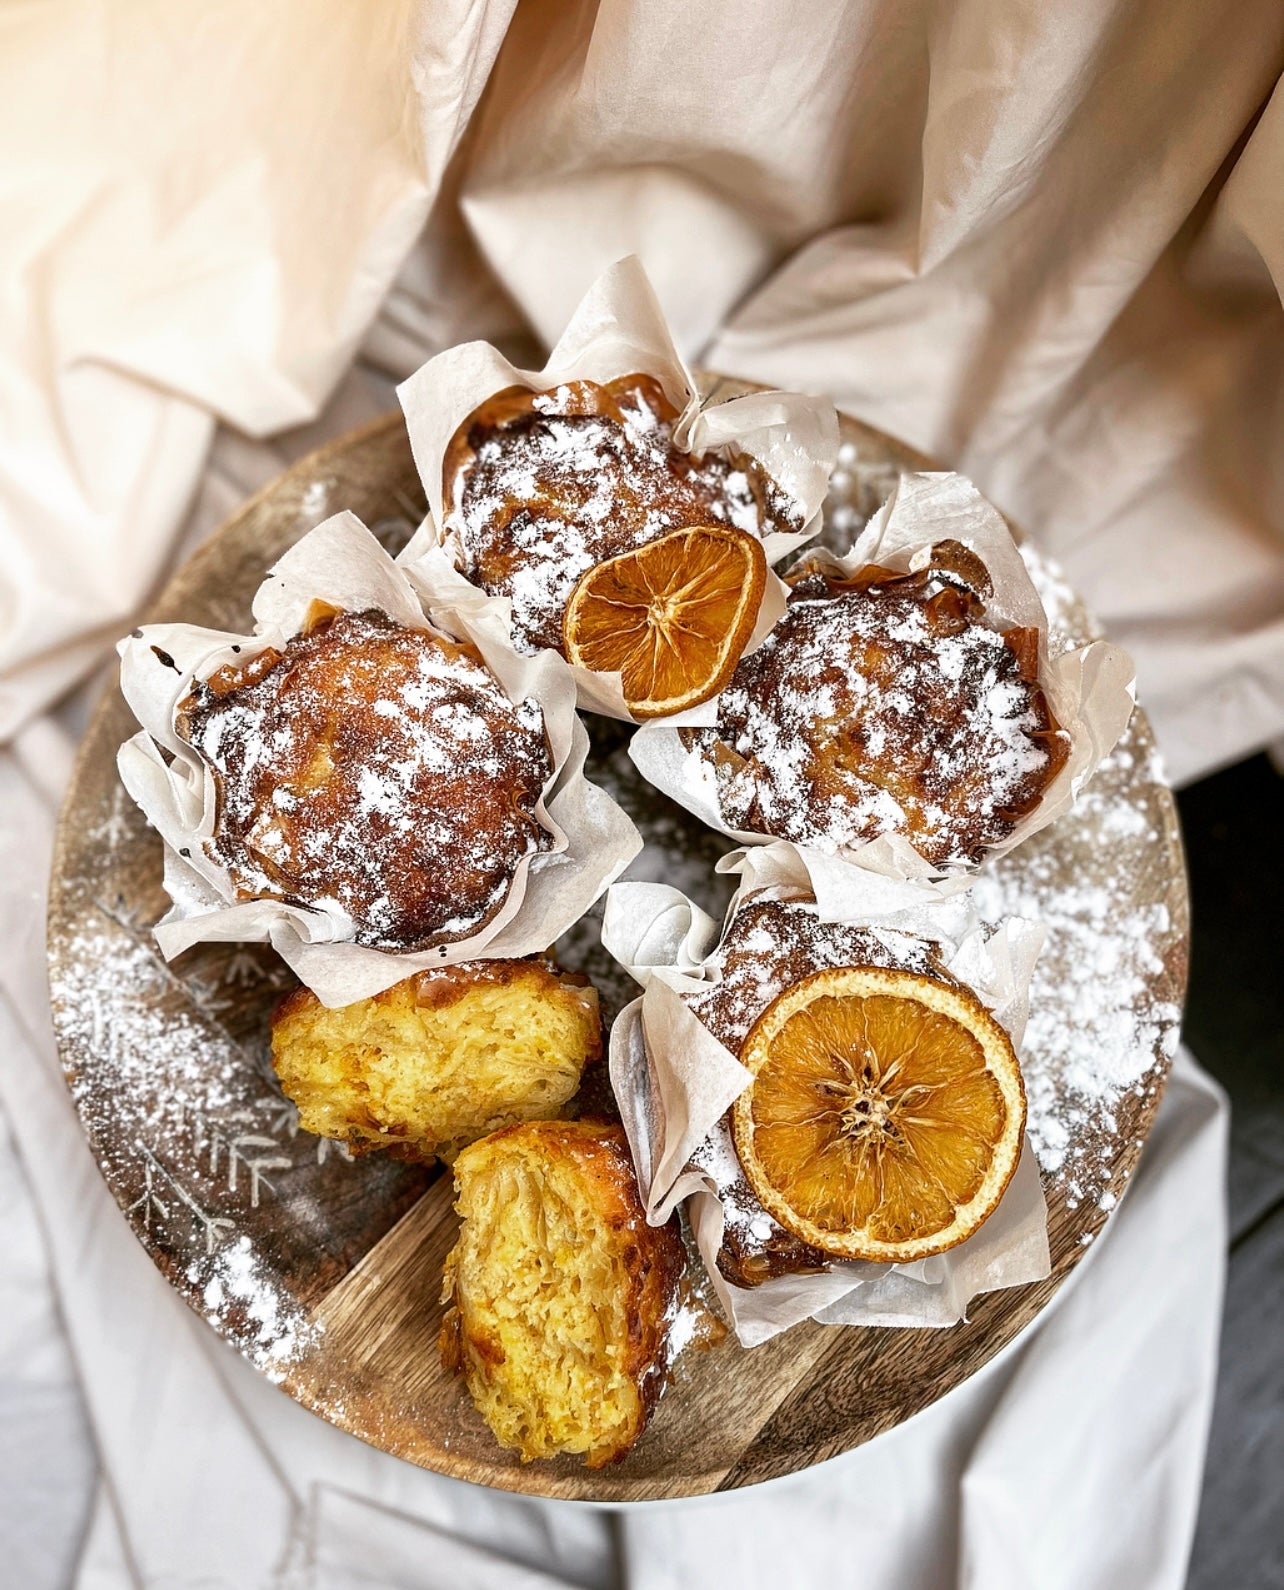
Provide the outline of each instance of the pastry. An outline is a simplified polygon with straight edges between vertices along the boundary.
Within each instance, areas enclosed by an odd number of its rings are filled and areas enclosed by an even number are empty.
[[[514,704],[474,650],[431,630],[404,628],[379,611],[338,612],[323,609],[306,632],[238,667],[225,667],[195,688],[179,708],[179,731],[212,770],[217,792],[217,815],[207,852],[226,869],[241,899],[274,898],[305,906],[327,900],[343,908],[358,944],[399,951],[442,945],[474,935],[502,909],[519,863],[554,842],[536,809],[553,768],[541,710],[533,699]]]
[[[738,906],[706,968],[714,979],[707,990],[684,996],[691,1009],[727,1049],[738,1056],[756,1022],[781,994],[818,970],[855,966],[893,968],[932,977],[952,987],[959,986],[940,963],[936,944],[898,932],[820,922],[812,896],[776,888],[750,896]],[[719,1271],[732,1283],[749,1288],[781,1275],[824,1270],[831,1256],[797,1237],[769,1215],[753,1192],[735,1153],[729,1112],[692,1155],[693,1162],[714,1180],[726,1220],[717,1260]]]
[[[584,1067],[601,1057],[602,1042],[597,993],[585,978],[544,959],[475,961],[423,971],[370,998],[337,1008],[326,1008],[305,988],[284,999],[272,1018],[272,1059],[285,1094],[298,1106],[300,1125],[307,1131],[344,1142],[354,1154],[385,1147],[398,1158],[428,1162],[438,1157],[450,1160],[461,1148],[507,1123],[557,1116],[576,1092]]]
[[[674,444],[673,427],[678,414],[655,379],[636,373],[605,384],[578,380],[541,393],[510,387],[485,402],[461,423],[443,458],[443,528],[457,536],[466,577],[492,595],[508,596],[512,604],[511,633],[519,650],[563,649],[563,615],[573,588],[588,569],[680,528],[725,525],[760,539],[773,530],[801,530],[801,510],[747,455],[708,453],[695,457]]]
[[[441,1328],[442,1362],[461,1375],[479,1411],[502,1446],[517,1451],[524,1461],[566,1453],[583,1455],[590,1469],[620,1460],[636,1442],[668,1377],[671,1329],[678,1312],[685,1257],[675,1218],[662,1228],[647,1225],[626,1138],[618,1125],[558,1121],[525,1123],[501,1130],[463,1150],[454,1165],[461,1233],[446,1261],[443,1293],[451,1305]]]
[[[1037,632],[1032,629],[997,631],[984,616],[990,579],[979,559],[956,543],[934,547],[932,565],[907,575],[869,566],[850,578],[838,578],[804,564],[792,577],[788,610],[760,646],[742,659],[719,698],[717,727],[678,731],[713,777],[721,813],[729,828],[788,840],[832,853],[887,835],[902,835],[926,861],[938,867],[976,862],[1032,810],[1068,757],[1068,745],[1038,681]]]

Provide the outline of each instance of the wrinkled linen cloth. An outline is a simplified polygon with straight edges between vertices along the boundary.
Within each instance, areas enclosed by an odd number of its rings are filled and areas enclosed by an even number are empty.
[[[58,785],[70,767],[72,739],[45,721],[0,756],[0,936],[0,1099],[12,1136],[0,1141],[0,1200],[8,1261],[0,1275],[0,1531],[8,1582],[27,1590],[211,1590],[455,1590],[678,1590],[725,1583],[756,1590],[836,1584],[867,1590],[933,1590],[956,1583],[998,1590],[1181,1587],[1195,1519],[1215,1374],[1225,1250],[1225,1104],[1219,1091],[1182,1051],[1129,1192],[1049,1310],[986,1369],[891,1434],[807,1473],[729,1496],[616,1511],[518,1498],[432,1475],[371,1448],[316,1418],[259,1375],[183,1304],[136,1241],[101,1179],[68,1103],[52,1042],[43,973],[43,895]]]
[[[810,1474],[726,1499],[609,1513],[492,1494],[413,1469],[332,1430],[255,1375],[170,1293],[110,1201],[71,1113],[53,1055],[43,971],[43,896],[54,817],[92,685],[68,697],[142,607],[164,570],[295,455],[391,405],[391,382],[460,337],[487,336],[530,363],[604,264],[640,253],[688,355],[730,373],[815,391],[962,470],[1055,556],[1139,664],[1140,690],[1175,777],[1193,778],[1284,733],[1284,403],[1283,12],[1270,0],[1212,9],[1191,0],[1050,7],[985,0],[812,0],[806,8],[664,0],[400,0],[379,8],[229,1],[194,18],[156,0],[48,0],[0,11],[0,781],[0,1208],[9,1262],[0,1275],[0,1538],[7,1579],[27,1587],[631,1586],[790,1585],[1179,1586],[1190,1542],[1213,1382],[1224,1247],[1224,1101],[1183,1054],[1131,1190],[1053,1308],[993,1366],[895,1432]]]

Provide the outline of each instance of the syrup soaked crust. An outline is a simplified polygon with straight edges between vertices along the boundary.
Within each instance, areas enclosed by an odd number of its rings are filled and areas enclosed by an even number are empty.
[[[701,994],[685,996],[691,1009],[725,1047],[738,1056],[752,1026],[780,994],[814,972],[838,967],[877,966],[914,972],[959,987],[942,965],[935,943],[901,934],[819,922],[813,898],[800,894],[785,897],[774,889],[749,897],[736,911],[711,962],[720,979]],[[716,1264],[728,1282],[750,1288],[781,1275],[824,1271],[833,1260],[789,1231],[768,1214],[752,1191],[735,1154],[727,1112],[709,1139],[697,1148],[691,1159],[716,1182],[726,1221]]]
[[[870,566],[848,581],[803,568],[795,574],[788,610],[760,648],[742,659],[721,698],[717,728],[681,731],[685,742],[713,768],[722,814],[730,827],[836,851],[891,833],[901,834],[934,866],[976,862],[1033,809],[1067,758],[1068,746],[1038,682],[1037,633],[1027,628],[998,633],[985,622],[983,596],[989,577],[974,555],[951,557],[942,545],[932,567],[907,575]]]
[[[379,611],[325,613],[310,630],[240,669],[225,668],[196,688],[180,706],[179,731],[213,770],[219,805],[208,852],[228,870],[241,898],[276,898],[304,906],[334,901],[352,918],[356,943],[402,952],[454,941],[476,932],[502,908],[519,861],[553,843],[534,811],[553,768],[541,710],[532,698],[514,705],[474,650],[431,631],[403,628]]]
[[[497,393],[461,423],[442,460],[445,527],[458,532],[465,558],[464,574],[488,593],[511,598],[513,639],[519,650],[563,649],[562,616],[572,590],[588,568],[646,544],[675,529],[725,523],[760,538],[776,529],[800,530],[798,506],[747,456],[709,453],[696,457],[673,445],[672,428],[678,414],[655,379],[637,373],[604,385],[582,380],[540,394],[514,387]]]

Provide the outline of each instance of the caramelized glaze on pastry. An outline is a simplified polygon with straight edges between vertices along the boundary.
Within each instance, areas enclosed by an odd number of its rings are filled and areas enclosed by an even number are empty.
[[[439,1339],[444,1364],[462,1376],[480,1413],[502,1446],[517,1451],[524,1461],[566,1453],[583,1455],[591,1469],[622,1459],[641,1433],[668,1375],[670,1329],[678,1307],[685,1257],[675,1220],[656,1228],[647,1224],[625,1135],[619,1126],[580,1122],[540,1122],[506,1128],[463,1150],[454,1167],[462,1229],[445,1265],[444,1294],[451,1303]]]
[[[770,889],[750,897],[736,910],[710,963],[720,978],[706,991],[686,996],[689,1006],[724,1046],[737,1056],[755,1022],[782,992],[812,973],[829,967],[868,966],[899,969],[955,983],[940,962],[935,944],[902,933],[820,922],[812,897]],[[727,1116],[691,1157],[717,1184],[725,1221],[717,1268],[731,1283],[750,1288],[781,1275],[827,1269],[831,1259],[778,1224],[755,1197],[739,1164]]]
[[[511,598],[512,634],[519,649],[562,648],[562,616],[572,589],[590,567],[684,527],[725,523],[760,537],[773,529],[801,529],[797,506],[746,455],[690,454],[673,445],[672,432],[677,413],[654,378],[632,374],[605,385],[581,380],[540,394],[513,387],[495,395],[461,423],[443,458],[444,525],[458,534],[465,558],[463,573],[490,594]]]
[[[272,1019],[272,1059],[285,1094],[298,1106],[300,1125],[309,1132],[343,1141],[354,1154],[381,1148],[410,1161],[450,1160],[460,1148],[507,1124],[559,1115],[577,1091],[584,1068],[601,1057],[602,1037],[597,993],[585,977],[565,971],[549,960],[535,959],[474,961],[423,971],[372,997],[338,1008],[325,1008],[308,989],[298,989],[279,1005]]]
[[[196,688],[181,706],[179,729],[212,770],[219,802],[209,853],[226,868],[242,898],[274,897],[305,906],[332,901],[349,915],[356,943],[407,951],[461,939],[477,931],[501,909],[520,861],[552,844],[535,808],[553,769],[540,706],[532,699],[513,704],[475,650],[434,632],[402,627],[379,611],[327,613],[308,631],[240,668],[225,668]]]
[[[935,866],[973,862],[1009,835],[1021,817],[1032,810],[1065,761],[1069,748],[1038,682],[1037,632],[1027,629],[993,630],[984,619],[989,577],[975,555],[943,543],[932,567],[907,575],[871,567],[846,581],[805,569],[795,576],[788,608],[763,645],[742,659],[719,701],[717,728],[679,731],[713,772],[721,809],[728,826],[833,851],[889,834],[900,834]]]

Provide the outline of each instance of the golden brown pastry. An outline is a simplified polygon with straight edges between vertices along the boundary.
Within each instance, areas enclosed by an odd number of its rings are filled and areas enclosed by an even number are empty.
[[[1038,682],[1037,632],[1026,628],[997,632],[984,619],[990,579],[979,559],[955,543],[936,547],[933,566],[908,575],[870,566],[846,580],[802,567],[793,577],[787,611],[759,649],[742,658],[720,698],[717,728],[682,730],[683,739],[713,769],[722,815],[729,826],[831,851],[897,833],[935,865],[976,861],[1033,808],[1066,760],[1069,748]]]
[[[462,1147],[507,1123],[557,1116],[576,1092],[584,1067],[600,1058],[602,1041],[597,992],[582,976],[566,972],[549,961],[532,959],[467,962],[419,973],[370,998],[337,1008],[325,1008],[308,989],[299,989],[280,1004],[272,1020],[272,1060],[285,1093],[298,1107],[300,1125],[311,1133],[344,1141],[355,1154],[382,1147],[407,1160],[451,1159]]]
[[[451,1303],[439,1339],[444,1364],[462,1376],[479,1411],[502,1446],[517,1451],[523,1460],[582,1453],[591,1469],[622,1459],[639,1437],[668,1376],[670,1330],[679,1306],[685,1252],[674,1220],[661,1228],[647,1226],[626,1138],[620,1126],[560,1121],[517,1125],[493,1134],[461,1152],[454,1167],[462,1229],[445,1265],[444,1295]]]
[[[219,808],[209,851],[229,872],[241,898],[277,898],[305,906],[331,901],[348,914],[355,942],[385,949],[411,951],[473,935],[502,908],[520,860],[552,845],[535,809],[553,769],[540,706],[532,698],[513,704],[475,650],[432,631],[404,628],[379,611],[330,612],[278,652],[269,650],[241,669],[226,668],[196,687],[180,708],[180,731],[214,772]]]
[[[702,993],[684,996],[693,1011],[727,1049],[738,1056],[753,1024],[782,992],[814,972],[835,967],[874,966],[910,971],[958,986],[940,962],[936,944],[901,933],[820,922],[812,896],[772,889],[747,898],[735,912],[710,963],[720,979]],[[716,1264],[727,1281],[750,1288],[780,1275],[824,1270],[831,1262],[827,1255],[793,1235],[770,1216],[752,1192],[736,1154],[727,1116],[691,1157],[715,1181],[726,1220]]]
[[[457,532],[465,557],[464,574],[490,594],[507,595],[512,603],[512,634],[519,649],[563,648],[562,615],[573,587],[588,568],[680,528],[725,523],[760,538],[773,529],[801,529],[798,507],[748,456],[692,455],[673,445],[672,428],[678,414],[655,379],[636,373],[604,385],[580,380],[540,394],[513,387],[496,394],[461,423],[443,458],[444,528]]]

